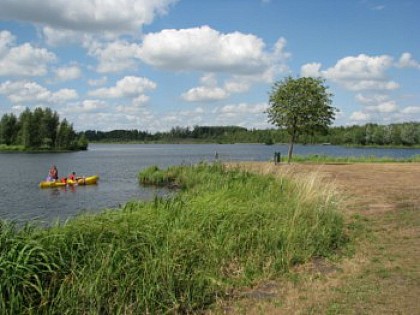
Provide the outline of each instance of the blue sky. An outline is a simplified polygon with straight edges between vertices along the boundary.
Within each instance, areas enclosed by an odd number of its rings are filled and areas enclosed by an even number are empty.
[[[389,123],[420,120],[420,2],[415,0],[134,0],[93,0],[0,0],[0,115],[13,112],[17,115],[26,108],[49,107],[58,112],[61,119],[67,118],[77,131],[88,130],[138,129],[152,132],[168,130],[174,126],[215,125],[236,125],[248,128],[270,128],[265,111],[268,105],[268,95],[274,83],[289,75],[323,77],[333,94],[333,105],[339,109],[334,125],[364,124],[368,122]]]

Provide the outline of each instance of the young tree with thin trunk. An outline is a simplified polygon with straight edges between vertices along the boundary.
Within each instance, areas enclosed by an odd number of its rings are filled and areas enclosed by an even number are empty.
[[[293,153],[293,147],[300,134],[308,134],[312,135],[318,131],[326,131],[333,121],[335,117],[336,109],[331,106],[332,102],[332,95],[328,90],[323,79],[319,78],[305,77],[295,79],[290,76],[282,80],[275,83],[269,96],[269,107],[267,111],[269,122],[287,131],[290,137],[288,156],[288,162],[290,163]]]

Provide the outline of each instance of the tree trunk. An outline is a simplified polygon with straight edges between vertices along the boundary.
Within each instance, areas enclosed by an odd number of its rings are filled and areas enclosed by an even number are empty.
[[[293,152],[294,144],[296,137],[296,133],[294,130],[293,132],[290,139],[288,154],[288,164],[290,164],[292,158]]]

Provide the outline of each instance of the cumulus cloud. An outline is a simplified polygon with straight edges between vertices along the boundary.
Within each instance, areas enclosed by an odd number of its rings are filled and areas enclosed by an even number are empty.
[[[355,97],[358,102],[365,106],[366,111],[376,113],[393,113],[398,111],[398,107],[396,101],[390,99],[390,97],[386,94],[373,94],[367,95],[359,93]]]
[[[406,52],[402,54],[397,63],[396,66],[400,68],[409,68],[420,69],[420,64],[418,61],[414,60],[411,54],[407,52]]]
[[[226,99],[229,95],[227,91],[219,87],[213,86],[200,86],[191,89],[181,95],[184,100],[191,102],[197,102],[216,101]]]
[[[352,91],[375,90],[393,90],[399,88],[399,84],[388,79],[386,72],[393,64],[393,58],[387,55],[375,56],[370,56],[363,54],[356,56],[349,56],[341,59],[332,67],[325,70],[321,70],[321,64],[315,63],[306,64],[301,67],[301,74],[304,76],[321,76],[339,84],[345,88]]]
[[[72,100],[77,99],[78,95],[76,91],[71,89],[61,89],[55,92],[53,92],[35,82],[29,81],[6,81],[0,85],[0,95],[4,95],[13,103],[43,103],[48,104],[57,103],[61,103]]]
[[[169,8],[177,0],[116,0],[108,1],[86,0],[45,0],[41,1],[33,0],[2,0],[0,16],[2,18],[24,21],[51,27],[55,29],[70,30],[79,32],[96,33],[111,33],[116,34],[133,33],[137,31],[145,24],[150,24],[157,15],[165,14]]]
[[[376,105],[372,105],[367,107],[366,109],[371,112],[382,113],[392,113],[397,111],[398,109],[398,107],[395,101],[391,100],[389,101],[383,102]]]
[[[316,78],[321,76],[321,72],[320,70],[322,65],[320,64],[322,63],[308,63],[310,64],[306,64],[301,67],[301,76],[304,77],[312,77]]]
[[[46,74],[48,69],[48,64],[56,60],[56,55],[46,49],[33,47],[31,44],[27,43],[20,45],[16,45],[14,36],[9,31],[0,31],[0,76],[42,76]]]
[[[156,88],[156,83],[144,77],[127,76],[117,82],[115,86],[108,88],[100,88],[89,92],[90,97],[91,96],[103,98],[130,98],[137,102],[144,100],[143,94],[148,90],[152,90]]]
[[[96,57],[98,60],[97,72],[102,73],[117,72],[125,70],[131,70],[136,68],[139,57],[140,51],[139,45],[125,41],[114,41],[114,42],[103,44],[97,42],[90,44],[89,50],[89,54]]]
[[[369,106],[384,102],[389,100],[389,96],[385,94],[379,94],[367,95],[359,93],[355,96],[356,100],[364,105],[369,105]]]
[[[58,68],[54,70],[56,80],[62,81],[66,81],[73,80],[80,78],[82,74],[82,72],[79,66],[75,65],[70,65],[72,66],[66,66]]]
[[[362,54],[355,57],[352,56],[344,58],[338,61],[334,67],[327,69],[324,73],[326,77],[341,84],[350,90],[355,90],[390,89],[398,88],[398,84],[392,81],[388,81],[385,72],[392,64],[392,58],[386,55],[378,56],[373,56],[373,57]]]
[[[222,87],[218,86],[218,82],[215,73],[205,74],[205,75],[201,77],[200,81],[202,85],[191,89],[181,95],[184,100],[191,102],[202,102],[217,101],[225,99],[229,97],[233,93],[239,93],[247,91],[249,89],[250,83],[246,78],[240,77],[233,77],[225,81],[224,85]]]
[[[108,106],[105,102],[101,100],[87,99],[79,103],[71,104],[63,111],[66,113],[72,113],[76,114],[83,113],[87,113],[98,112],[103,110],[107,108]]]
[[[281,53],[284,46],[284,40],[279,43],[273,53],[264,52],[265,44],[263,40],[252,34],[245,34],[238,32],[223,34],[207,26],[197,27],[198,28],[182,29],[178,30],[174,29],[167,29],[157,33],[152,33],[145,35],[141,50],[141,57],[143,61],[149,64],[160,68],[179,71],[189,71],[222,72],[226,73],[247,75],[266,72],[272,65],[273,59],[286,58],[288,57]]]

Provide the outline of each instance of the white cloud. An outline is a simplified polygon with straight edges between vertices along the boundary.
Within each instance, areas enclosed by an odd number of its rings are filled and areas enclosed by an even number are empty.
[[[141,51],[141,57],[144,62],[159,68],[181,71],[190,71],[221,72],[233,74],[249,75],[254,74],[262,74],[273,66],[273,61],[289,57],[281,51],[284,47],[284,39],[279,41],[276,45],[274,53],[271,54],[264,51],[265,45],[263,40],[251,34],[245,34],[238,32],[223,34],[207,26],[178,30],[174,29],[167,29],[157,33],[152,33],[145,35]]]
[[[397,67],[402,68],[411,68],[420,69],[420,64],[418,61],[414,60],[411,54],[407,52],[404,52],[399,59],[398,63],[396,65]]]
[[[39,102],[48,104],[55,103],[62,103],[71,100],[77,99],[78,95],[76,91],[71,89],[61,89],[56,92],[52,92],[44,87],[35,82],[29,81],[6,81],[0,85],[0,94],[4,95],[13,103],[28,103]]]
[[[365,110],[372,113],[394,113],[398,111],[398,107],[396,101],[390,99],[390,97],[386,94],[377,94],[367,95],[359,93],[355,97],[358,102],[365,106]]]
[[[125,41],[115,41],[104,45],[97,42],[91,43],[89,49],[89,54],[93,56],[97,57],[99,63],[97,69],[98,73],[102,73],[117,72],[125,70],[132,70],[136,68],[138,60],[140,53],[140,47],[136,44]]]
[[[61,89],[56,92],[51,93],[51,97],[49,101],[55,103],[62,103],[68,101],[73,100],[78,98],[78,94],[75,89],[70,89],[64,88],[66,89]]]
[[[73,104],[68,105],[64,111],[66,113],[73,113],[77,114],[82,113],[89,113],[102,111],[108,107],[106,103],[104,101],[98,100],[92,100],[88,99],[83,101],[79,103]]]
[[[321,76],[339,84],[345,88],[352,91],[375,90],[393,90],[399,88],[399,84],[388,79],[386,72],[393,64],[393,58],[387,55],[375,56],[370,56],[363,54],[356,56],[349,56],[341,59],[332,67],[326,70],[320,71],[321,64],[317,63],[306,64],[301,67],[301,73],[305,75],[314,76]]]
[[[242,126],[248,128],[263,128],[273,127],[268,124],[266,117],[265,111],[268,105],[267,103],[257,103],[253,104],[247,103],[240,103],[236,104],[228,104],[214,110],[215,115],[214,120],[216,124],[223,125],[233,125]]]
[[[248,91],[252,82],[250,81],[253,81],[247,78],[237,76],[232,78],[228,80],[224,83],[224,89],[231,94],[232,93],[240,93]]]
[[[33,0],[2,0],[0,13],[0,17],[10,20],[17,20],[29,22],[46,26],[56,29],[71,30],[79,32],[98,33],[111,33],[116,34],[131,33],[135,33],[145,24],[150,24],[157,15],[165,14],[168,10],[170,5],[176,2],[176,0],[145,0],[141,1],[137,0],[118,0],[108,1],[86,0],[45,0],[41,1]]]
[[[72,66],[66,66],[58,68],[54,70],[56,80],[62,81],[66,81],[73,80],[80,78],[82,74],[82,72],[79,66],[75,65],[70,65]]]
[[[389,100],[389,96],[385,94],[380,94],[366,95],[359,93],[356,96],[356,100],[358,101],[364,105],[369,105],[369,106],[378,104],[386,101]]]
[[[191,89],[181,95],[182,98],[187,101],[192,102],[199,102],[216,101],[225,99],[230,95],[225,90],[219,87],[209,86],[200,86]]]
[[[247,91],[250,87],[251,83],[251,79],[249,77],[239,76],[233,76],[229,79],[225,81],[222,87],[218,86],[218,82],[215,73],[210,73],[202,76],[200,80],[202,86],[195,87],[182,94],[181,97],[183,99],[190,102],[205,102],[218,101],[223,100],[227,98],[233,93],[241,93]]]
[[[43,48],[36,48],[27,42],[21,45],[16,45],[14,36],[9,31],[0,31],[0,76],[42,76],[46,74],[48,64],[56,60],[56,55]]]
[[[359,112],[353,112],[350,117],[350,121],[351,120],[358,122],[365,122],[369,120],[370,119],[370,115],[369,114],[358,111]]]
[[[388,102],[384,102],[377,105],[368,106],[366,109],[369,111],[373,112],[382,113],[391,113],[396,112],[398,108],[396,102],[394,101],[386,101]]]
[[[265,103],[251,104],[243,103],[239,103],[241,104],[234,104],[226,105],[217,110],[217,112],[225,114],[255,114],[264,113],[268,106],[269,105]]]
[[[88,95],[103,98],[130,98],[137,99],[147,90],[152,90],[156,88],[156,83],[144,77],[127,76],[117,82],[115,86],[108,88],[102,88],[91,91]]]
[[[0,56],[2,57],[7,54],[11,47],[15,42],[15,38],[10,32],[6,31],[0,31]]]
[[[401,110],[401,113],[406,114],[420,114],[420,106],[408,106]]]
[[[361,54],[356,57],[350,56],[351,57],[346,57],[338,61],[335,66],[323,72],[324,76],[343,85],[347,89],[356,91],[363,90],[380,90],[385,89],[385,90],[398,88],[398,84],[392,81],[388,81],[385,72],[392,64],[392,58],[386,55],[378,56],[373,56],[373,57]]]
[[[146,112],[150,114],[150,112],[144,109],[146,108],[139,103],[135,103],[137,104],[120,105],[116,106],[116,111],[120,113],[123,113],[133,115],[138,115],[142,117],[143,120],[145,118],[144,113]]]
[[[93,87],[96,86],[101,86],[105,84],[107,82],[108,78],[105,76],[102,77],[98,79],[92,79],[88,80],[88,84]]]
[[[304,65],[303,65],[300,72],[302,77],[312,77],[316,78],[321,76],[321,74],[320,70],[322,65],[319,63],[309,63]]]

